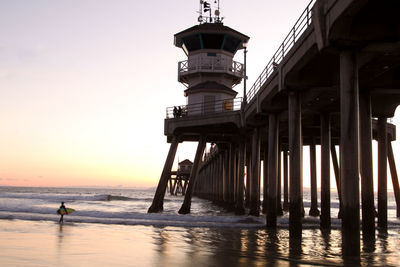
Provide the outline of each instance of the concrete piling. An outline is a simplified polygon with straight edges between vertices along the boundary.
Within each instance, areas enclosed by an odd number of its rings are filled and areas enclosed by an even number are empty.
[[[166,189],[171,175],[171,170],[175,157],[178,145],[178,138],[174,137],[170,146],[170,149],[162,172],[152,204],[149,208],[148,211],[150,213],[154,213],[159,212],[163,210],[163,205],[165,194]]]
[[[359,197],[359,122],[358,118],[359,108],[358,68],[357,65],[356,55],[352,50],[341,51],[340,58],[340,115],[340,173],[342,204],[342,247],[344,255],[360,255],[360,219],[359,212],[360,210]]]
[[[397,172],[394,157],[393,150],[391,142],[390,142],[388,146],[388,158],[389,164],[392,180],[393,188],[396,202],[397,210],[397,217],[400,217],[400,189]]]
[[[359,100],[360,108],[360,150],[361,154],[360,163],[361,185],[362,216],[362,230],[364,239],[370,240],[375,238],[375,213],[374,196],[373,173],[372,139],[372,127],[371,104],[371,98],[369,92],[360,94],[360,102]]]
[[[387,229],[387,168],[388,148],[387,125],[386,121],[387,121],[386,117],[379,117],[378,120],[378,221],[377,226],[382,229]]]
[[[320,212],[318,208],[318,204],[317,183],[317,179],[316,158],[316,150],[315,141],[313,138],[310,145],[310,175],[311,195],[311,207],[309,213],[310,216],[314,216],[315,217],[320,215]]]
[[[279,124],[278,116],[275,114],[269,114],[268,143],[268,176],[267,181],[268,179],[267,212],[267,227],[271,228],[275,228],[277,225],[277,204],[278,168],[278,156]]]
[[[246,143],[243,137],[239,142],[238,158],[238,177],[237,194],[235,212],[236,214],[241,215],[245,213],[244,198],[244,187],[246,156]]]
[[[330,228],[331,224],[331,212],[330,185],[330,150],[331,144],[330,121],[330,114],[324,113],[320,115],[321,121],[321,213],[320,222],[321,228]]]
[[[283,179],[284,197],[283,210],[285,211],[289,211],[289,191],[288,182],[289,184],[288,175],[288,152],[289,151],[285,150],[283,152]]]
[[[302,188],[302,143],[301,104],[300,95],[295,92],[289,92],[289,108],[288,106],[289,113],[289,140],[290,162],[290,202],[289,225],[290,235],[295,237],[297,236],[301,236],[302,226],[302,215],[303,211]]]
[[[260,178],[260,165],[259,167],[260,161],[260,132],[258,128],[254,128],[252,136],[252,147],[251,176],[249,189],[250,191],[250,210],[249,214],[255,216],[259,216],[260,211],[260,207],[259,203],[260,199],[260,192],[259,188]]]
[[[196,183],[197,174],[200,161],[203,155],[206,143],[206,138],[203,134],[200,138],[197,149],[194,162],[189,180],[187,191],[185,195],[184,202],[182,205],[181,209],[179,211],[180,214],[185,214],[190,213],[191,203],[194,187]]]

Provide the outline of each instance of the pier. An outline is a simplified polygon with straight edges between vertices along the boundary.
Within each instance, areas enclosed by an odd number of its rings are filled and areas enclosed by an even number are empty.
[[[387,191],[388,163],[397,204],[397,216],[400,216],[400,190],[391,141],[396,141],[396,127],[387,120],[393,117],[400,100],[400,1],[356,0],[312,0],[253,85],[246,88],[246,65],[232,60],[237,50],[243,50],[246,56],[249,37],[224,25],[219,16],[213,17],[200,16],[199,24],[175,35],[175,46],[183,49],[188,57],[187,61],[180,62],[178,66],[178,80],[187,86],[188,105],[179,106],[181,111],[177,115],[173,107],[167,108],[164,133],[171,145],[149,213],[163,210],[163,201],[178,145],[183,142],[199,142],[180,214],[190,213],[191,199],[193,195],[214,201],[240,214],[259,216],[263,212],[266,217],[266,228],[277,228],[277,218],[285,211],[289,211],[289,226],[290,236],[301,236],[304,212],[303,201],[303,179],[311,179],[312,204],[309,216],[320,216],[320,227],[325,230],[331,227],[330,196],[331,161],[336,180],[336,186],[340,200],[340,217],[342,221],[343,254],[360,255],[360,229],[364,240],[374,240],[377,227],[384,231],[387,227]],[[377,226],[375,219],[372,140],[378,141],[378,185]],[[321,146],[320,160],[321,196],[318,210],[316,163],[315,146]],[[310,177],[303,177],[303,146],[310,146]],[[237,98],[236,86],[243,82],[244,98]]]

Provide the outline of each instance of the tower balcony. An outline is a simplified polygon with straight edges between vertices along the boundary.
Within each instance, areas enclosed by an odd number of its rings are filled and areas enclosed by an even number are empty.
[[[166,108],[166,119],[181,118],[189,117],[194,116],[213,116],[218,115],[224,113],[235,111],[240,111],[242,104],[242,98],[227,99],[210,101],[199,103],[170,107]]]
[[[227,99],[212,101],[208,101],[201,103],[171,107],[166,109],[166,118],[164,122],[164,133],[169,141],[170,141],[173,136],[180,136],[182,141],[194,141],[198,139],[199,133],[204,133],[213,140],[224,140],[238,133],[238,132],[242,127],[242,113],[241,109],[242,103],[242,98]]]
[[[191,76],[197,74],[204,73],[213,74],[211,73],[222,74],[226,74],[233,78],[236,84],[240,83],[241,79],[243,78],[244,72],[244,65],[241,63],[232,60],[228,60],[219,58],[197,58],[195,59],[191,59],[179,62],[178,65],[178,81],[184,83],[188,83]]]

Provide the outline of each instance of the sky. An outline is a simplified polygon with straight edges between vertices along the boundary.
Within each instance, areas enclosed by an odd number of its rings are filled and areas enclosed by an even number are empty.
[[[142,1],[124,0],[0,0],[0,185],[23,186],[82,186],[153,187],[157,185],[169,149],[163,129],[166,107],[187,104],[183,93],[186,88],[177,81],[178,62],[186,59],[185,53],[173,45],[173,34],[197,24],[199,0]],[[247,58],[247,70],[249,88],[256,79],[307,5],[310,0],[253,0],[249,1],[221,0],[221,8],[224,24],[250,36]],[[196,143],[185,143],[178,146],[177,159],[194,159]],[[243,62],[243,53],[238,51],[235,60]],[[241,96],[242,84],[236,88]],[[305,176],[309,169],[305,166]]]

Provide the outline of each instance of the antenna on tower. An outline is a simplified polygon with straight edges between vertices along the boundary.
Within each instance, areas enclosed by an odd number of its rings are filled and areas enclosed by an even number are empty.
[[[216,21],[217,23],[221,23],[220,14],[220,0],[217,0],[214,2],[218,4],[217,9],[218,10],[215,10]]]
[[[210,22],[208,23],[213,23],[213,22],[217,23],[221,23],[223,21],[220,17],[220,0],[210,0],[215,2],[214,3],[213,7],[211,6],[210,2],[204,0],[200,0],[200,4],[198,13],[199,13],[198,21],[200,24]],[[206,13],[209,12],[209,16],[203,15],[203,13]],[[212,10],[213,8],[215,9],[214,13],[213,17]],[[214,6],[217,5],[217,7]]]

